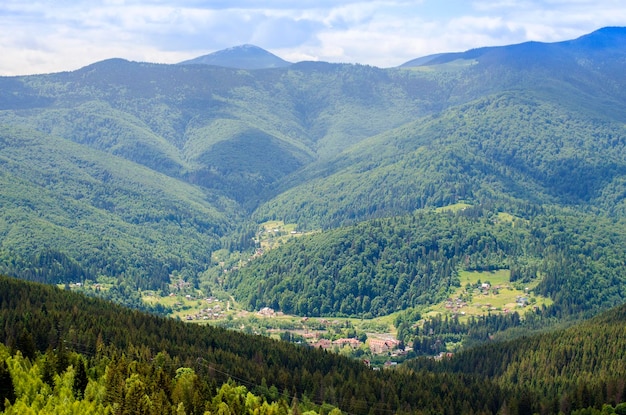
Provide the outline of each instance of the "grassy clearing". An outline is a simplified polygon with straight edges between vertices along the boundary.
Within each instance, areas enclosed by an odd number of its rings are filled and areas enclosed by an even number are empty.
[[[232,309],[230,301],[224,301],[211,297],[205,298],[200,293],[171,295],[163,297],[147,292],[142,297],[142,301],[151,305],[160,304],[166,307],[170,307],[173,311],[169,316],[177,319],[193,321],[202,321],[217,320],[225,318]]]
[[[549,299],[534,294],[533,290],[539,281],[538,279],[524,286],[509,282],[510,274],[509,270],[503,269],[502,270],[481,272],[475,271],[460,271],[460,285],[451,295],[448,300],[429,308],[426,315],[458,315],[461,320],[474,316],[479,316],[491,313],[504,313],[516,311],[523,315],[526,311],[530,311],[535,307],[548,306],[553,302]]]
[[[441,207],[435,209],[436,212],[456,212],[461,211],[467,208],[473,206],[469,204],[464,202],[459,202],[457,203]]]
[[[307,234],[316,233],[314,232],[301,232],[297,230],[297,224],[286,224],[282,221],[268,221],[261,224],[257,236],[257,242],[261,249],[266,250],[272,249],[283,244],[292,237],[299,237]]]

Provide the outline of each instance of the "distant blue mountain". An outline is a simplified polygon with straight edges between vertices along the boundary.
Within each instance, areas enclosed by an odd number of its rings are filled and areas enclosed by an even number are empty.
[[[564,53],[571,55],[586,56],[597,51],[604,51],[614,49],[620,49],[623,54],[623,46],[626,42],[626,27],[605,27],[576,39],[561,42],[549,43],[536,42],[532,41],[514,45],[476,48],[463,52],[434,54],[414,59],[399,66],[408,67],[431,66],[444,64],[459,60],[473,60],[484,63],[491,62],[528,63],[528,59],[535,59],[543,57],[548,59],[560,56]]]
[[[257,46],[247,44],[229,48],[178,63],[182,65],[199,64],[211,65],[241,69],[254,69],[277,68],[290,66],[292,64],[275,55]]]

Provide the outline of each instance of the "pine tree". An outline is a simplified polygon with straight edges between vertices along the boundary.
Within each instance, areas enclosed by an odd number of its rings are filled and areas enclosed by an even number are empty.
[[[10,372],[4,360],[0,360],[0,409],[4,410],[5,400],[11,402],[15,402],[15,392],[12,377]]]

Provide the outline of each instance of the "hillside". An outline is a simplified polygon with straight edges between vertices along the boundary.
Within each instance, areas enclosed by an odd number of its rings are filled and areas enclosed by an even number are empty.
[[[276,217],[308,227],[331,227],[372,217],[400,214],[418,208],[450,204],[463,199],[478,200],[505,195],[542,204],[551,203],[568,206],[591,205],[611,214],[623,212],[623,200],[615,197],[620,191],[624,177],[624,117],[626,106],[622,93],[626,84],[626,77],[616,69],[626,61],[626,52],[617,45],[624,35],[625,29],[602,30],[566,44],[526,44],[466,52],[459,57],[444,55],[421,66],[404,70],[448,82],[445,106],[433,114],[420,117],[400,127],[369,138],[329,159],[313,162],[288,179],[281,194],[258,209],[257,214],[260,219]]]
[[[108,303],[45,286],[13,280],[2,277],[0,281],[0,322],[11,325],[11,329],[3,332],[2,341],[9,347],[0,347],[1,360],[9,360],[16,396],[27,408],[55,398],[45,384],[68,370],[73,373],[77,368],[77,358],[86,368],[86,381],[97,383],[96,391],[88,394],[84,383],[85,398],[93,404],[129,410],[143,401],[146,406],[159,406],[164,413],[175,413],[181,402],[189,413],[204,413],[212,402],[216,407],[216,389],[223,383],[250,388],[265,402],[279,402],[284,411],[299,401],[313,408],[326,408],[335,406],[352,413],[392,413],[398,410],[436,412],[442,408],[445,399],[462,396],[472,386],[487,391],[487,385],[466,385],[462,379],[452,380],[450,397],[439,396],[432,384],[445,381],[448,377],[431,374],[380,372],[370,370],[363,363],[320,350],[310,349],[268,339],[210,327],[186,324],[172,319],[163,319],[113,306]],[[20,357],[8,358],[7,348],[12,353],[19,349],[24,357],[37,362],[35,368],[42,368],[44,380],[13,365]],[[183,371],[192,375],[191,392],[176,391],[176,382]],[[409,393],[401,387],[409,384],[420,387]],[[244,392],[241,406],[250,399]],[[71,356],[70,351],[76,351],[83,356]],[[6,366],[0,365],[0,373],[6,373]],[[129,394],[133,384],[140,388]],[[73,375],[64,381],[72,385]],[[229,404],[237,403],[230,395]]]
[[[433,355],[497,338],[516,336],[567,321],[591,316],[600,311],[623,303],[625,298],[623,268],[625,263],[626,233],[624,222],[557,208],[542,209],[532,205],[509,205],[462,205],[456,210],[419,210],[411,215],[364,221],[354,225],[291,239],[241,268],[232,270],[224,276],[224,287],[252,311],[266,307],[301,316],[343,316],[364,320],[393,314],[396,338],[411,346],[415,355]],[[516,210],[503,211],[501,206],[516,207]]]
[[[132,288],[166,288],[171,273],[197,284],[197,275],[210,265],[211,252],[221,245],[244,249],[252,244],[245,238],[249,212],[262,201],[270,198],[279,181],[315,159],[342,149],[366,137],[404,122],[410,116],[408,108],[416,108],[405,88],[380,69],[326,64],[300,64],[291,69],[248,72],[211,66],[176,66],[144,64],[112,59],[69,73],[0,79],[0,121],[3,131],[3,176],[9,183],[0,194],[2,205],[14,207],[7,211],[1,226],[3,271],[9,274],[54,283],[108,276],[129,283]],[[365,78],[381,87],[364,96],[357,86]],[[82,227],[75,209],[88,210],[92,216]],[[37,259],[50,253],[59,258],[54,264]],[[353,120],[366,118],[372,121],[355,129]],[[37,202],[15,201],[16,195]]]
[[[452,287],[461,285],[459,272],[507,269],[511,274],[511,282],[529,283],[540,277],[538,291],[555,299],[557,308],[570,312],[604,308],[621,304],[624,298],[622,268],[625,262],[626,234],[624,224],[594,216],[553,209],[541,210],[522,216],[513,216],[492,206],[470,206],[456,213],[440,213],[429,211],[418,211],[412,215],[366,221],[355,225],[291,240],[227,276],[226,285],[238,298],[245,299],[253,310],[268,306],[298,315],[346,315],[367,317],[386,315],[395,311],[441,301],[450,295]]]
[[[413,413],[417,414],[466,413],[494,414],[503,412],[524,413],[582,413],[576,410],[622,410],[626,374],[621,355],[625,339],[624,307],[617,308],[591,321],[565,330],[507,343],[493,343],[439,362],[430,359],[416,361],[409,367],[373,371],[360,362],[322,351],[206,326],[199,326],[143,314],[47,286],[0,277],[0,322],[3,326],[0,350],[0,395],[5,413],[12,414],[63,410],[86,413],[153,413],[168,414],[217,412],[234,413],[257,410],[261,413],[329,413],[336,408],[352,414]]]
[[[532,413],[568,413],[577,408],[595,408],[599,411],[605,403],[618,404],[624,400],[625,393],[623,375],[625,369],[621,358],[615,361],[614,356],[623,350],[624,332],[626,321],[626,308],[621,306],[583,323],[567,329],[507,342],[496,343],[465,351],[436,365],[426,360],[417,360],[408,365],[417,370],[433,370],[445,373],[485,376],[502,385],[509,385],[518,390],[528,389],[529,393],[517,395],[523,399],[516,403]]]
[[[621,253],[626,189],[626,119],[625,28],[604,28],[581,38],[552,44],[530,43],[432,56],[395,69],[305,61],[282,67],[249,70],[213,65],[161,65],[109,59],[69,73],[0,78],[0,236],[0,272],[47,283],[99,281],[138,297],[140,288],[168,296],[171,283],[181,279],[195,288],[222,290],[253,307],[269,304],[302,314],[382,315],[439,301],[452,292],[459,271],[467,270],[463,256],[483,256],[487,265],[510,271],[518,263],[537,264],[538,289],[553,300],[553,316],[589,315],[624,301]],[[239,259],[253,256],[257,226],[271,219],[293,224],[299,231],[328,231],[264,254],[248,268],[226,275],[213,254],[221,248]],[[462,219],[438,222],[433,232],[443,238],[428,246],[421,229],[405,223],[417,210],[444,207],[461,202],[488,211],[488,215],[506,214],[529,221],[513,230]],[[484,256],[473,246],[483,237],[497,244],[510,236],[516,241]],[[416,256],[399,231],[424,244],[425,256]],[[351,244],[368,231],[362,242],[374,251],[357,252]],[[355,288],[345,283],[355,276],[354,281],[370,281]],[[348,305],[348,293],[361,300]]]

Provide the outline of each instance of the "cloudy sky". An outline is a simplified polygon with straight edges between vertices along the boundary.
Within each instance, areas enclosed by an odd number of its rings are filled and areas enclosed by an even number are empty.
[[[575,38],[604,26],[626,26],[626,8],[621,0],[380,0],[370,1],[348,0],[158,0],[151,1],[117,0],[1,0],[0,7],[0,75],[18,75],[73,70],[100,60],[116,57],[137,61],[174,63],[240,44],[255,44],[289,61],[316,60],[369,64],[381,67],[395,66],[414,58],[434,53],[460,51],[476,47],[518,43],[530,40],[550,42]]]

